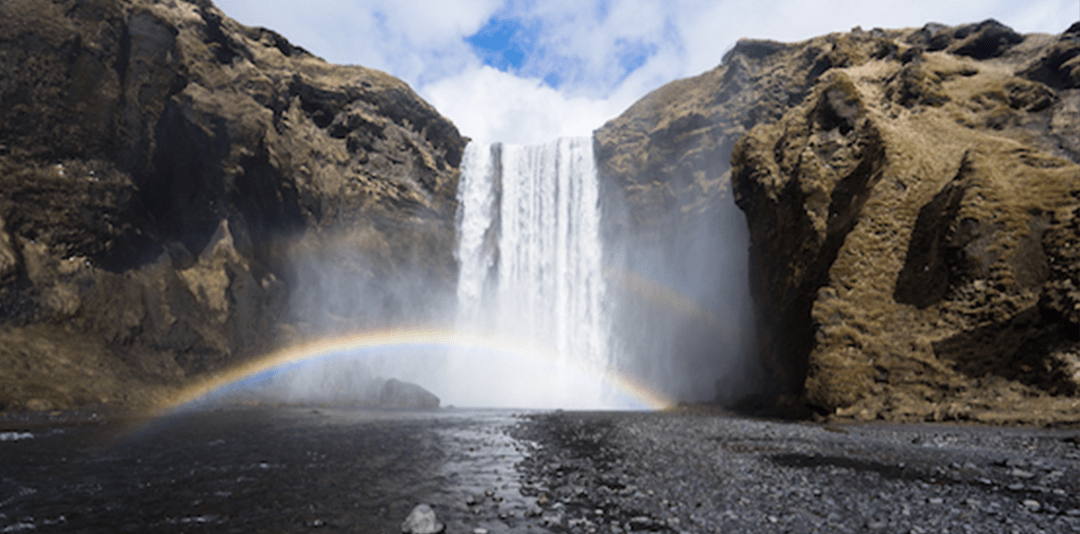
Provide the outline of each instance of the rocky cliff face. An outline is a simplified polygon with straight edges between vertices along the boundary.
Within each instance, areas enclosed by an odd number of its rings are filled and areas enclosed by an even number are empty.
[[[671,238],[665,216],[723,209],[731,192],[746,216],[750,235],[749,282],[755,305],[757,355],[766,370],[760,388],[773,403],[803,399],[823,413],[862,418],[1049,422],[1080,420],[1080,325],[1078,321],[1080,177],[1080,23],[1059,36],[1021,35],[993,21],[956,27],[931,24],[917,30],[855,30],[792,44],[741,40],[716,70],[660,88],[596,133],[600,168],[624,194],[635,232]]]
[[[1080,23],[1058,36],[1023,35],[991,20],[977,25],[843,32],[793,44],[740,40],[715,70],[656,90],[596,132],[595,147],[604,193],[605,235],[615,245],[608,273],[617,298],[616,319],[635,358],[628,370],[655,384],[691,384],[686,396],[698,394],[705,365],[723,375],[716,398],[725,403],[808,405],[820,413],[865,419],[1060,422],[1080,417]],[[398,80],[370,69],[329,65],[268,30],[242,27],[204,0],[9,1],[0,4],[0,245],[0,409],[46,409],[93,403],[144,405],[191,378],[309,335],[433,318],[453,302],[455,189],[464,141],[454,127]]]
[[[244,27],[227,18],[208,1],[103,0],[78,2],[11,0],[0,6],[0,189],[0,408],[44,408],[103,402],[137,405],[194,374],[209,372],[288,340],[324,331],[367,327],[436,309],[428,304],[452,297],[456,269],[453,261],[455,193],[463,140],[454,127],[401,82],[377,70],[329,65],[268,30]],[[417,308],[412,297],[422,292],[426,305]]]

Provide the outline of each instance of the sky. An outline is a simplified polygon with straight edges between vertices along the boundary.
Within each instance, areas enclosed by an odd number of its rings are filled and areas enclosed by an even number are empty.
[[[953,25],[994,18],[1021,33],[1060,33],[1080,18],[1079,0],[973,0],[837,0],[828,2],[785,0],[437,0],[214,0],[224,13],[246,25],[272,28],[293,43],[333,63],[360,65],[384,71],[407,82],[418,94],[455,123],[462,134],[479,141],[537,145],[562,136],[586,136],[652,90],[673,80],[699,74],[718,66],[724,53],[741,37],[793,41],[850,29],[920,27],[929,21]]]

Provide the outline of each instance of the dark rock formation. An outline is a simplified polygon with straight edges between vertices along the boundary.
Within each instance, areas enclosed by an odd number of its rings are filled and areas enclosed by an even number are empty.
[[[1080,420],[1080,324],[1078,320],[1080,181],[1080,97],[1075,78],[1080,69],[1080,23],[1059,36],[1021,35],[994,21],[956,27],[931,24],[916,30],[855,30],[792,44],[741,40],[714,71],[660,88],[596,133],[600,167],[626,192],[632,224],[661,236],[671,228],[660,214],[722,208],[730,186],[750,226],[750,285],[756,308],[757,354],[767,370],[761,390],[773,404],[803,399],[824,413],[863,418],[1050,422]],[[732,162],[729,187],[725,173],[729,154]]]
[[[38,407],[104,402],[134,405],[150,402],[159,390],[312,333],[364,327],[416,313],[410,297],[422,290],[429,303],[452,295],[455,268],[452,254],[457,171],[464,142],[455,128],[400,81],[372,69],[329,65],[267,29],[242,27],[205,0],[158,2],[138,0],[65,2],[14,0],[0,6],[0,195],[0,409],[25,407],[34,398]],[[335,283],[348,275],[349,286]]]
[[[391,378],[384,383],[379,391],[378,406],[385,408],[414,408],[429,409],[438,408],[440,404],[439,398],[419,385]]]

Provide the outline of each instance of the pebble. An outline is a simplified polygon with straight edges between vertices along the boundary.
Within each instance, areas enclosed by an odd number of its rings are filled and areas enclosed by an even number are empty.
[[[1024,507],[1033,512],[1037,511],[1041,508],[1041,504],[1035,500],[1029,499],[1022,502]]]
[[[545,526],[555,526],[560,524],[563,520],[563,514],[559,512],[545,512],[541,517],[543,522]]]
[[[1014,477],[1027,479],[1035,477],[1035,474],[1032,472],[1019,469],[1014,469],[1009,472],[1009,475]]]

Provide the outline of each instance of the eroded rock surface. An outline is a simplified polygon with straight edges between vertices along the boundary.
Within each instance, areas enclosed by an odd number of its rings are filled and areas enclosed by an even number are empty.
[[[423,294],[429,303],[452,295],[455,193],[463,140],[453,126],[397,79],[372,69],[329,65],[269,30],[238,25],[207,1],[57,1],[12,0],[0,8],[0,212],[0,409],[67,406],[89,403],[146,404],[162,389],[307,335],[359,328],[417,313],[414,294]]]

